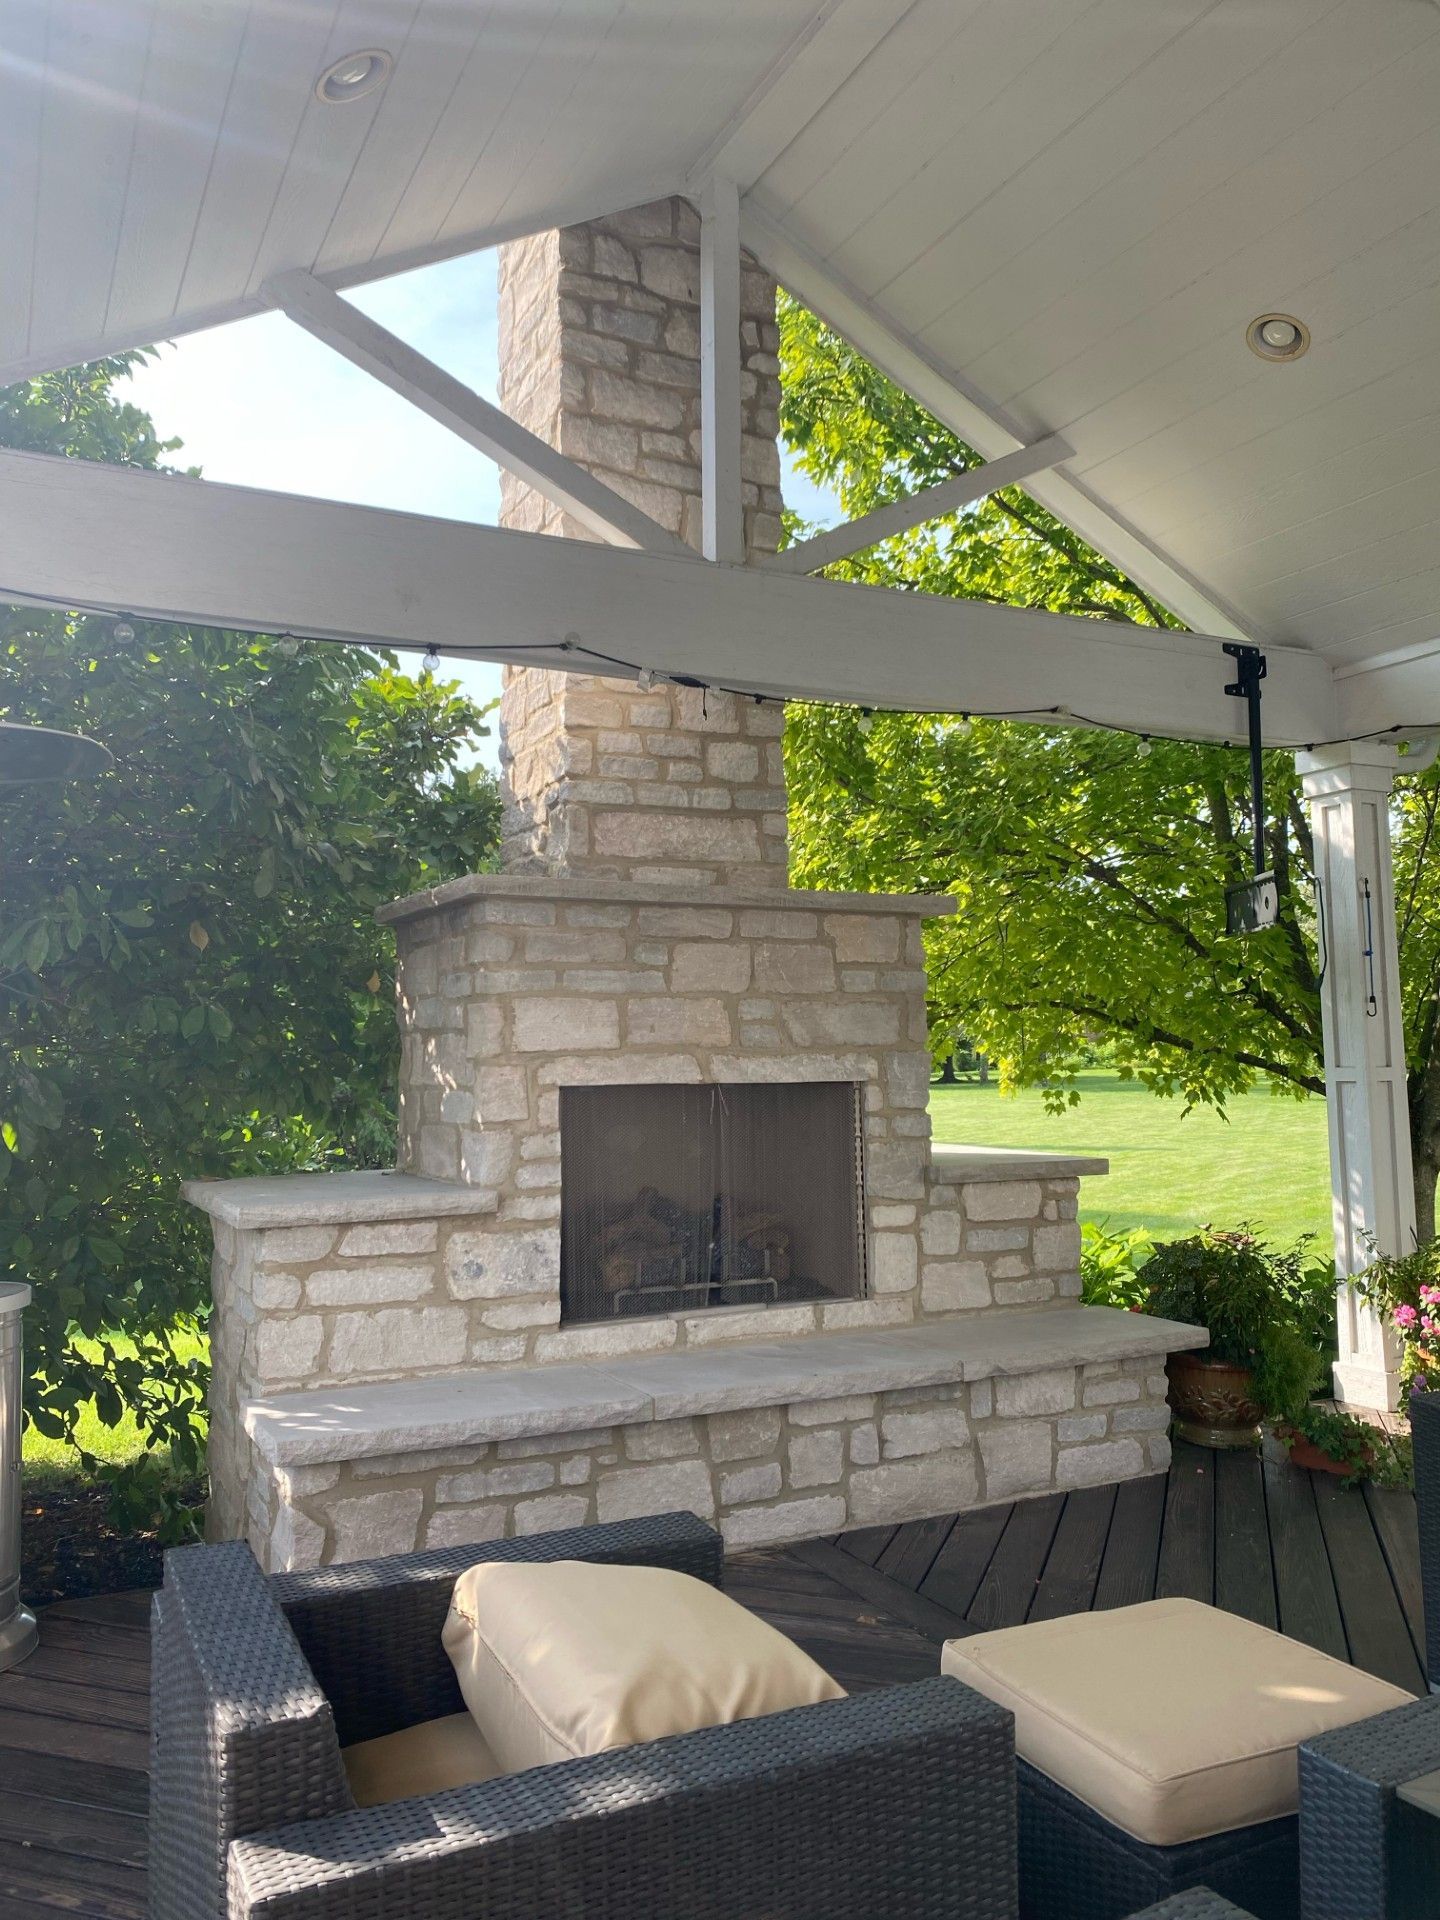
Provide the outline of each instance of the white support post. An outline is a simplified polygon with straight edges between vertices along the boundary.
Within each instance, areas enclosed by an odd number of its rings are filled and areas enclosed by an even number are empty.
[[[1394,1334],[1343,1280],[1366,1266],[1372,1251],[1404,1252],[1414,1244],[1415,1218],[1388,804],[1399,757],[1392,746],[1359,741],[1296,755],[1313,826],[1325,972],[1321,991],[1335,1251],[1341,1282],[1337,1296],[1339,1354],[1333,1377],[1336,1400],[1353,1406],[1392,1412],[1400,1404],[1399,1351]]]
[[[700,191],[701,271],[700,301],[702,424],[702,547],[706,558],[740,565],[746,560],[741,468],[742,412],[740,385],[740,273],[739,194],[734,181],[712,173]]]

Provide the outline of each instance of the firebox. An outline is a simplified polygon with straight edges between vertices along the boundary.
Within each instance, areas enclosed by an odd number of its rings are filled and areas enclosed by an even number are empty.
[[[849,1082],[749,1085],[625,1085],[561,1089],[561,1307],[566,1323],[861,1296],[865,1291],[862,1089]]]

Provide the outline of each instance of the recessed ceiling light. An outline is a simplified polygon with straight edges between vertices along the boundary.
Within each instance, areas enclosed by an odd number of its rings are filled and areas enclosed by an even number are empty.
[[[393,56],[383,49],[364,49],[346,55],[332,62],[320,75],[315,84],[314,93],[322,101],[333,105],[358,99],[372,92],[388,78],[393,65]]]
[[[1298,359],[1310,348],[1311,336],[1308,327],[1294,316],[1281,313],[1266,313],[1251,322],[1246,332],[1246,341],[1251,350],[1261,358],[1279,362]]]

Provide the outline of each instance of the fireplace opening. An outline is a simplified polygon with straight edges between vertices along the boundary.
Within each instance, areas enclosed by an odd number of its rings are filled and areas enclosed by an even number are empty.
[[[628,1085],[560,1090],[562,1191],[561,1318],[570,1323],[741,1306],[752,1307],[861,1296],[865,1292],[861,1088],[849,1082],[763,1085],[683,1086]]]

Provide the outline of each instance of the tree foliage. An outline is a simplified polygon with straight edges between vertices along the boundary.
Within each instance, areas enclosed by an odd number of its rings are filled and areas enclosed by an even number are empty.
[[[1230,749],[987,719],[792,708],[787,734],[794,874],[799,885],[951,892],[957,915],[927,932],[933,1026],[942,1036],[958,1030],[998,1062],[1008,1083],[1044,1086],[1055,1101],[1075,1100],[1074,1073],[1096,1042],[1158,1093],[1218,1107],[1263,1076],[1282,1093],[1324,1092],[1311,843],[1292,756],[1267,754],[1265,848],[1283,884],[1280,924],[1242,942],[1224,937],[1224,890],[1250,873],[1252,836],[1247,757]],[[832,577],[1146,625],[1180,625],[1161,605],[1015,487],[832,566]],[[978,465],[979,457],[797,303],[782,299],[783,434],[800,465],[854,516]],[[1431,1224],[1440,1133],[1440,790],[1434,773],[1398,785],[1396,855],[1418,1204],[1424,1231]]]
[[[208,1225],[179,1199],[181,1179],[325,1164],[373,1164],[393,1151],[392,1093],[396,1061],[392,941],[371,919],[379,903],[486,863],[498,834],[498,796],[491,776],[465,763],[482,716],[451,687],[399,674],[392,659],[344,647],[138,621],[127,643],[107,616],[0,609],[0,715],[93,734],[115,754],[115,767],[93,782],[0,788],[0,1275],[29,1281],[27,1414],[44,1434],[67,1437],[87,1400],[113,1425],[129,1410],[154,1450],[198,1466],[204,1368],[176,1354],[208,1305]],[[152,468],[167,451],[146,417],[111,394],[125,357],[24,384],[0,395],[0,442]]]

